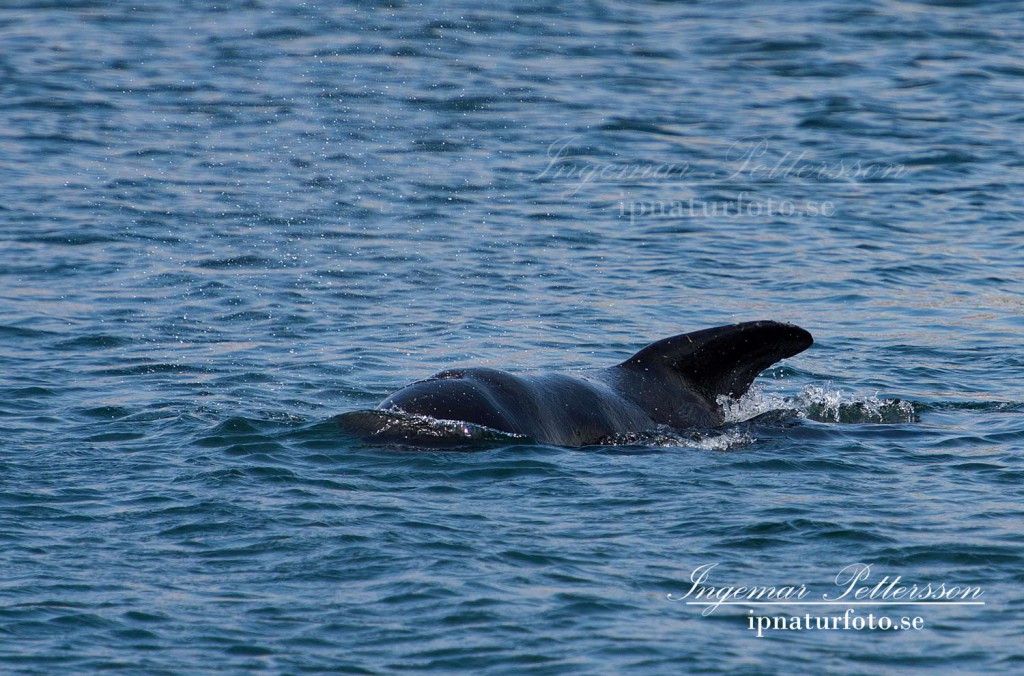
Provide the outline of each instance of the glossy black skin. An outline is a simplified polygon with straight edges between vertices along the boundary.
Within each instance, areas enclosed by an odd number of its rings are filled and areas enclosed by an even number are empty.
[[[649,430],[659,424],[680,428],[711,428],[722,423],[718,409],[684,384],[667,382],[654,374],[639,373],[622,367],[613,367],[581,377],[563,375],[521,376],[490,368],[470,368],[445,371],[425,380],[415,382],[393,394],[380,404],[379,409],[394,409],[441,419],[463,421],[529,437],[540,442],[568,446],[594,445],[613,435]],[[673,390],[673,396],[665,397],[666,389]]]

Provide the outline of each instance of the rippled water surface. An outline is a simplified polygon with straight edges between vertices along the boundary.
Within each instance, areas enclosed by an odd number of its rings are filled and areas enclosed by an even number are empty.
[[[1018,2],[369,3],[22,0],[0,6],[0,671],[8,673],[403,672],[467,673],[1016,672],[1023,670],[1024,464],[1024,173],[1024,15]],[[417,451],[357,441],[339,431],[334,415],[371,407],[400,385],[458,364],[569,372],[617,363],[651,341],[682,332],[753,318],[795,322],[815,335],[813,348],[766,371],[720,432],[621,439],[622,445],[570,450],[518,441],[480,444],[478,452]],[[844,613],[846,607],[722,607],[707,616],[683,601],[693,569],[712,563],[711,585],[807,585],[814,600],[833,593],[840,569],[870,564],[871,579],[980,587],[984,606],[853,607],[857,612],[923,617],[920,631],[751,631],[752,614]]]

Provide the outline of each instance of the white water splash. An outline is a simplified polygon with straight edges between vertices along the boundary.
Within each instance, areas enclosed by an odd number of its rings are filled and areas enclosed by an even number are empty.
[[[881,399],[877,394],[866,396],[846,393],[828,383],[824,385],[807,385],[796,397],[787,397],[779,394],[766,392],[756,385],[738,400],[723,396],[718,399],[726,424],[743,422],[763,414],[775,411],[792,411],[795,416],[822,422],[855,424],[860,423],[901,423],[914,422],[919,419],[914,405],[910,402],[898,399]]]
[[[754,385],[739,399],[734,399],[725,395],[719,395],[717,402],[723,414],[725,424],[731,424],[745,421],[768,412],[795,408],[792,401],[778,394],[765,392],[760,386]]]
[[[798,409],[804,417],[821,422],[849,423],[901,423],[914,422],[919,419],[917,412],[911,402],[898,399],[880,399],[877,394],[865,397],[861,396],[849,395],[839,390],[816,386],[806,386],[796,401]]]
[[[710,451],[728,451],[752,444],[756,441],[753,436],[746,432],[740,432],[734,430],[700,439],[687,445],[692,447]]]

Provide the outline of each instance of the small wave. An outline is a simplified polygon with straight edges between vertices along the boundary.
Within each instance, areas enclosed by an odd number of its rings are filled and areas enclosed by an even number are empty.
[[[243,255],[229,258],[209,259],[198,262],[196,266],[200,268],[211,269],[225,269],[247,267],[272,267],[273,263],[270,259],[264,257],[253,255]]]
[[[118,347],[131,344],[132,340],[122,337],[104,334],[91,334],[58,342],[53,347],[58,350],[83,350],[100,349]]]
[[[696,431],[689,434],[682,433],[665,426],[660,426],[645,432],[617,434],[601,440],[600,445],[611,446],[637,446],[671,448],[691,448],[712,451],[728,451],[754,443],[754,438],[746,431],[732,430],[722,432],[712,431]]]

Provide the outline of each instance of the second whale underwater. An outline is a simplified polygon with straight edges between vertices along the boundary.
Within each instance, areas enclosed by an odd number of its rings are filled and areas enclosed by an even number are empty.
[[[814,343],[811,334],[798,326],[774,321],[752,321],[681,334],[652,343],[618,365],[573,376],[563,374],[517,375],[491,368],[464,368],[447,370],[396,391],[379,404],[376,411],[347,413],[336,417],[342,428],[361,437],[414,444],[436,440],[436,435],[426,438],[414,429],[399,424],[388,414],[422,416],[441,421],[456,421],[528,438],[539,443],[567,446],[598,445],[617,435],[646,432],[663,425],[678,431],[719,427],[725,421],[717,399],[721,394],[736,399],[746,393],[756,376],[774,363],[804,351]]]

